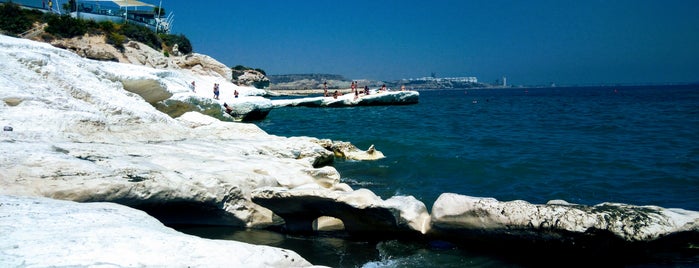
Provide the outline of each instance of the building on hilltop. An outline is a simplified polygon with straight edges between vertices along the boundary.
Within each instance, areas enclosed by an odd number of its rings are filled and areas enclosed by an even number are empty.
[[[173,20],[173,14],[165,15],[162,7],[136,0],[72,0],[66,1],[50,0],[0,0],[0,3],[7,3],[11,2],[20,5],[25,8],[29,8],[61,15],[69,15],[75,18],[93,20],[98,22],[103,21],[111,21],[117,23],[134,23],[148,28],[154,31],[164,33],[169,33]]]
[[[478,81],[476,77],[447,77],[443,78],[429,77],[423,77],[421,78],[412,78],[408,79],[409,81],[422,82],[449,82],[468,83],[478,83]]]

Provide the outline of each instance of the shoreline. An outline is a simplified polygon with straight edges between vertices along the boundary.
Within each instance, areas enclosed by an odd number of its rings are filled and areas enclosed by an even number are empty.
[[[271,89],[267,91],[274,95],[285,96],[298,96],[319,95],[324,95],[324,89],[277,89],[271,90]],[[349,87],[345,89],[328,89],[329,95],[336,90],[344,95],[345,94],[352,93],[352,91]]]

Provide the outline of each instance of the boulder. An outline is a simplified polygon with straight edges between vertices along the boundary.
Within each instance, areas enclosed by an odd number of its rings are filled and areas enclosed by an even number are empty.
[[[318,140],[315,140],[316,142],[328,150],[332,151],[336,157],[351,160],[376,160],[380,159],[385,158],[382,152],[376,150],[373,144],[366,150],[361,150],[354,145],[348,142],[336,141],[332,141],[328,139],[322,139]]]
[[[173,61],[179,68],[192,70],[193,73],[200,75],[217,77],[222,78],[227,80],[232,77],[232,72],[230,68],[211,57],[210,56],[196,53],[192,53],[179,57],[174,57]]]
[[[637,206],[614,203],[604,203],[592,206],[570,204],[559,200],[543,205],[536,205],[520,200],[502,202],[492,198],[481,198],[445,193],[436,200],[432,212],[432,235],[447,237],[452,241],[502,247],[506,245],[524,247],[535,245],[547,245],[556,248],[596,249],[600,250],[659,245],[666,247],[686,247],[690,244],[699,242],[699,212],[676,209],[667,209],[654,206]]]
[[[232,70],[232,78],[231,82],[237,85],[242,86],[248,86],[263,85],[262,87],[269,84],[269,80],[264,74],[256,70],[248,69],[246,70]]]
[[[243,97],[235,98],[228,102],[226,102],[233,110],[228,114],[232,117],[237,121],[253,121],[262,120],[266,118],[266,117],[272,109],[272,105],[271,100],[261,97],[252,96],[248,97]]]

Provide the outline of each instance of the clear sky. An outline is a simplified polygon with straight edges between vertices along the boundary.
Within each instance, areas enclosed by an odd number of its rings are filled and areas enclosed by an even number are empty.
[[[359,0],[347,1],[313,0],[188,1],[180,0],[163,0],[163,7],[174,14],[172,33],[187,35],[196,52],[209,55],[229,66],[242,65],[265,70],[269,74],[327,73],[342,75],[349,79],[391,80],[429,76],[434,72],[438,77],[475,76],[482,82],[492,82],[506,75],[510,84],[548,84],[637,83],[699,82],[699,0],[615,0],[609,1],[587,0],[513,1],[495,0],[436,0],[424,1],[402,0]],[[158,4],[158,0],[145,1]]]

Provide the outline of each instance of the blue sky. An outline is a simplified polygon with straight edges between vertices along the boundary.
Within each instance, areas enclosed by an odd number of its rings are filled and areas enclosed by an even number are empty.
[[[428,76],[433,72],[439,77],[460,76],[475,76],[484,82],[492,82],[505,76],[511,84],[547,84],[638,83],[699,82],[699,0],[648,1],[644,0],[586,1],[465,1],[360,0],[352,1],[277,1],[265,0],[243,1],[183,1],[163,0],[163,7],[174,14],[173,33],[187,35],[196,52],[209,55],[229,66],[242,65],[263,69],[269,74],[318,73],[340,74],[350,79],[390,80]]]

